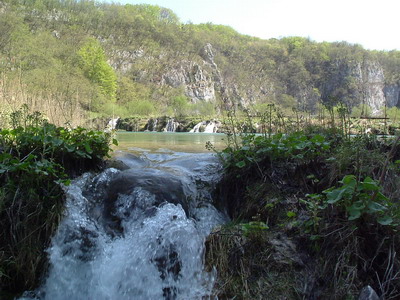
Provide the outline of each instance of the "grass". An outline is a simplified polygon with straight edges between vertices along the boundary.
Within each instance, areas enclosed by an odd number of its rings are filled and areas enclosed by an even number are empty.
[[[399,138],[379,139],[373,135],[350,136],[349,126],[332,127],[329,123],[326,127],[308,126],[282,134],[277,133],[265,126],[264,135],[240,134],[238,128],[231,130],[231,139],[226,149],[218,153],[224,165],[224,176],[218,187],[218,199],[216,205],[227,210],[234,225],[224,226],[209,237],[206,258],[208,265],[217,267],[218,277],[215,292],[220,298],[251,299],[356,299],[362,288],[367,285],[371,285],[382,299],[397,299],[400,294],[400,261],[396,255],[400,250],[399,242],[400,206],[399,202],[400,180],[400,151]],[[236,127],[236,119],[232,118],[229,124]]]

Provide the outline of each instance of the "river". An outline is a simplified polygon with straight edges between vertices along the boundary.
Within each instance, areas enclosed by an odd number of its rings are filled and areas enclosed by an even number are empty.
[[[118,133],[119,145],[114,151],[114,155],[123,167],[119,169],[109,168],[99,174],[86,173],[65,188],[67,196],[65,214],[49,249],[50,269],[41,287],[36,291],[26,293],[21,299],[78,300],[147,299],[200,299],[213,298],[212,291],[216,273],[204,271],[204,241],[214,226],[226,222],[226,217],[213,207],[213,190],[221,175],[221,166],[216,156],[205,149],[205,143],[210,140],[218,149],[223,147],[223,135],[206,134],[156,133]]]
[[[185,133],[163,132],[117,132],[117,137],[119,144],[116,150],[130,152],[139,152],[143,150],[148,151],[161,151],[166,150],[171,151],[192,153],[209,152],[205,146],[207,142],[211,142],[217,150],[222,150],[226,145],[226,134],[210,133]]]

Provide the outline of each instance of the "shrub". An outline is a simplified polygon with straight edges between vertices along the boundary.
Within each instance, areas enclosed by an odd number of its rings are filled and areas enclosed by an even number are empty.
[[[5,290],[16,292],[35,288],[38,283],[39,276],[45,270],[46,258],[44,251],[48,246],[52,235],[57,226],[62,213],[63,203],[63,195],[62,184],[68,184],[71,176],[80,174],[85,171],[99,167],[104,157],[108,156],[110,149],[111,134],[107,133],[88,130],[82,128],[68,129],[49,124],[43,119],[39,113],[29,114],[25,107],[11,116],[12,128],[0,130],[0,286]]]

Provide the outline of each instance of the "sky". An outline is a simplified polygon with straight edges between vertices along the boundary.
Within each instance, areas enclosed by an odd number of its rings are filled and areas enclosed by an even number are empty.
[[[191,22],[195,24],[210,22],[230,26],[240,33],[265,39],[292,36],[299,36],[309,38],[314,41],[323,42],[345,41],[354,44],[359,44],[370,50],[400,50],[400,24],[399,20],[400,0],[107,0],[111,2],[125,4],[151,4],[171,9],[179,18],[182,23]]]

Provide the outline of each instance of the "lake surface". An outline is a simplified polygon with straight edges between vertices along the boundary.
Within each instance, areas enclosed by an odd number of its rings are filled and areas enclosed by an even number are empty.
[[[205,148],[206,142],[211,142],[217,150],[223,150],[226,146],[226,134],[194,133],[157,132],[117,132],[117,139],[119,144],[114,150],[128,152],[142,152],[143,150],[158,151],[168,150],[172,151],[181,152],[194,153],[211,152]]]

